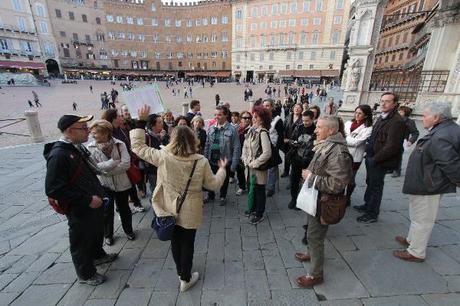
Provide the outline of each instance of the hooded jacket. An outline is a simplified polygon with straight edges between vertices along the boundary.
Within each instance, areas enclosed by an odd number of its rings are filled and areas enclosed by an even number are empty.
[[[314,148],[315,154],[308,168],[312,173],[308,179],[309,185],[312,185],[316,177],[317,178],[315,187],[319,192],[329,194],[339,194],[343,192],[345,188],[352,178],[352,164],[353,160],[348,150],[346,141],[340,133],[337,133],[324,140],[318,142]]]
[[[79,150],[73,144],[62,141],[53,142],[45,145],[43,154],[47,162],[47,170],[45,182],[45,191],[46,195],[59,201],[68,203],[72,212],[75,216],[83,216],[91,212],[92,208],[89,207],[93,195],[103,198],[104,194],[103,189],[96,175],[86,161],[89,157],[83,150]],[[83,157],[83,161],[80,170],[73,184],[69,185],[70,180],[77,170]]]

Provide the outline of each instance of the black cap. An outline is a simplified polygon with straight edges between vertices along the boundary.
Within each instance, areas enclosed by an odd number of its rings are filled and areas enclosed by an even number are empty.
[[[77,122],[87,122],[93,119],[93,115],[82,116],[74,115],[63,115],[59,120],[57,126],[62,132],[64,131],[73,124]]]

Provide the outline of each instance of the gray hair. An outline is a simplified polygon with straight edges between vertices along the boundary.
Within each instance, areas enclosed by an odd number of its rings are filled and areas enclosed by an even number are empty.
[[[339,120],[337,116],[331,116],[327,115],[327,116],[320,117],[319,120],[323,120],[326,124],[327,127],[334,130],[336,132],[340,131],[339,130]]]
[[[428,111],[429,114],[433,116],[438,115],[440,116],[440,119],[450,119],[452,118],[451,107],[450,103],[445,101],[429,101],[424,104],[424,110]]]

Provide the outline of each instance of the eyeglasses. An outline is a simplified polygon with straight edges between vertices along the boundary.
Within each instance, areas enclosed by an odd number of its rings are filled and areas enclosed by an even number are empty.
[[[242,119],[246,120],[250,120],[253,118],[249,117],[241,117]]]

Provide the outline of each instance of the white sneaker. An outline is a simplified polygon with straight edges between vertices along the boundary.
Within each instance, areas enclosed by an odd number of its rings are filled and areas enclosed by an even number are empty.
[[[240,196],[241,195],[246,192],[244,191],[246,190],[244,190],[240,188],[236,191],[236,195]]]
[[[180,280],[180,292],[184,292],[186,291],[196,284],[199,279],[199,273],[197,272],[193,272],[191,276],[191,278],[189,282],[186,282],[182,280]]]

